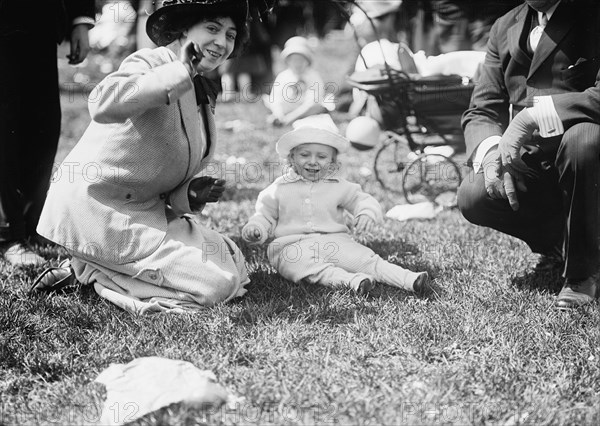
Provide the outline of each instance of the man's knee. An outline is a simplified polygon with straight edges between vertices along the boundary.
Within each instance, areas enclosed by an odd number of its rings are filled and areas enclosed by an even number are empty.
[[[577,124],[567,130],[563,136],[558,157],[559,168],[561,163],[569,162],[577,167],[598,167],[600,151],[600,124],[586,122]]]
[[[458,208],[465,219],[474,224],[481,225],[485,225],[484,210],[484,205],[487,194],[485,191],[482,175],[478,175],[472,172],[463,181],[458,189],[457,200]]]

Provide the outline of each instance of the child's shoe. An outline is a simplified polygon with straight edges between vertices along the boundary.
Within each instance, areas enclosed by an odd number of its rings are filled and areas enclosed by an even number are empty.
[[[430,293],[432,289],[430,283],[429,276],[427,272],[419,272],[417,276],[413,283],[413,291],[417,294],[425,294]]]
[[[357,294],[359,294],[363,295],[368,293],[373,289],[374,285],[373,281],[372,281],[368,278],[364,278],[366,279],[361,280],[358,285],[356,289]]]

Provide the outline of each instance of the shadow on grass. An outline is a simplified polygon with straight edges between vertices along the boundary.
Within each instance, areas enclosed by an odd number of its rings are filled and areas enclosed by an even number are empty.
[[[380,309],[378,300],[393,300],[399,303],[405,303],[409,298],[434,299],[440,297],[443,289],[433,284],[434,291],[427,294],[416,294],[400,289],[379,283],[366,295],[360,295],[347,288],[332,288],[303,282],[296,284],[283,278],[275,271],[262,268],[250,274],[251,282],[247,287],[248,291],[244,298],[238,299],[235,303],[241,306],[243,310],[232,314],[231,320],[238,325],[245,326],[250,326],[275,320],[288,322],[315,323],[324,323],[334,326],[344,324],[356,323],[357,315],[363,316],[367,314],[377,315]]]
[[[367,296],[360,296],[355,294],[349,289],[336,289],[308,283],[296,284],[285,279],[275,272],[269,271],[257,271],[251,274],[252,283],[247,286],[248,292],[243,298],[236,302],[243,306],[243,310],[232,314],[232,321],[239,325],[253,326],[259,323],[277,321],[309,323],[326,323],[332,325],[354,323],[357,311],[364,313],[375,313],[376,309],[368,304]]]
[[[511,284],[517,288],[523,290],[546,292],[556,294],[561,290],[563,283],[563,278],[558,270],[541,272],[533,271],[529,271],[521,275],[512,278]]]
[[[435,282],[434,278],[441,275],[440,269],[423,261],[419,247],[393,236],[367,239],[355,236],[356,240],[374,251],[389,262],[413,271],[428,271],[430,279],[430,289],[426,292],[417,294],[378,282],[374,289],[364,296],[358,295],[349,289],[338,289],[307,283],[295,284],[281,277],[269,264],[266,253],[267,245],[250,245],[238,237],[231,237],[244,253],[251,270],[250,277],[252,282],[247,288],[249,292],[246,298],[253,305],[247,307],[246,311],[239,316],[244,323],[252,323],[262,318],[251,312],[258,306],[262,314],[270,318],[282,315],[289,319],[302,319],[307,322],[321,321],[339,324],[353,321],[357,311],[375,311],[365,305],[374,299],[396,300],[402,304],[409,298],[418,298],[431,301],[441,298],[445,292],[442,286]],[[349,300],[355,300],[354,304],[340,306],[339,300],[345,297]],[[297,316],[290,315],[290,312],[296,312]]]
[[[430,300],[436,300],[443,296],[445,289],[434,280],[442,275],[442,270],[433,264],[423,260],[422,252],[418,245],[402,240],[399,241],[394,238],[381,238],[365,241],[363,244],[373,250],[383,258],[389,262],[413,271],[424,271],[428,272],[430,281],[430,291],[419,294],[406,293],[414,297]],[[392,287],[382,285],[381,287],[387,289],[398,291]]]

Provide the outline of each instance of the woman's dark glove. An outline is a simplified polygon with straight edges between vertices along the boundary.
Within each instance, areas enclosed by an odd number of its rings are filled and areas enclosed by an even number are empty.
[[[225,189],[225,180],[221,179],[217,179],[207,176],[203,176],[198,178],[194,178],[190,183],[188,189],[188,197],[190,206],[193,211],[198,211],[202,209],[206,203],[219,201]]]

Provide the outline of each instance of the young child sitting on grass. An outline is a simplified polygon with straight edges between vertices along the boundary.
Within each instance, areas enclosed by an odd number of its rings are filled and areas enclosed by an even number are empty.
[[[271,112],[267,119],[269,123],[278,126],[288,125],[299,119],[327,111],[325,104],[325,84],[317,71],[312,68],[313,60],[313,55],[306,38],[297,36],[287,40],[280,56],[287,68],[276,76],[270,94],[263,97],[265,105]]]
[[[335,125],[328,115],[319,115],[296,122],[295,129],[283,135],[277,143],[276,150],[281,157],[287,157],[290,167],[284,175],[278,178],[259,194],[256,206],[256,212],[242,230],[242,238],[249,243],[263,243],[270,237],[275,237],[268,247],[267,255],[270,262],[283,277],[297,283],[303,280],[331,287],[349,287],[360,293],[368,292],[376,281],[407,290],[422,293],[429,290],[429,280],[427,272],[413,272],[385,261],[372,250],[354,241],[344,220],[344,212],[348,210],[354,217],[354,227],[357,232],[370,232],[375,224],[382,221],[382,209],[374,197],[362,191],[360,186],[335,175],[338,170],[337,155],[348,149],[349,141],[339,134]]]

